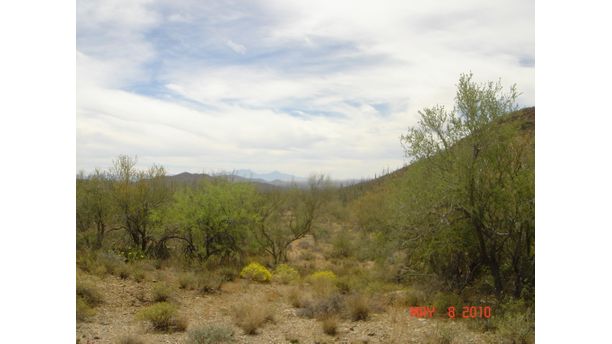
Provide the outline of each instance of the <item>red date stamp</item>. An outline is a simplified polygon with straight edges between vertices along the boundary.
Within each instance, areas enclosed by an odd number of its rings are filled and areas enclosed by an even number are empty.
[[[460,309],[454,306],[449,306],[446,311],[446,316],[451,319],[459,318],[468,319],[484,318],[487,319],[491,318],[492,313],[490,306],[464,306]],[[433,306],[410,306],[409,311],[410,317],[421,318],[432,318],[436,312],[436,308]]]

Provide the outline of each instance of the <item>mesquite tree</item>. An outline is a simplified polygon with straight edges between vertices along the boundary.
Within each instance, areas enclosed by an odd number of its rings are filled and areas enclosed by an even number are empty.
[[[273,259],[275,264],[287,260],[287,252],[291,243],[304,237],[311,232],[322,208],[329,198],[330,184],[329,178],[322,175],[310,177],[307,189],[295,186],[288,190],[273,190],[264,194],[258,207],[259,213],[258,221],[254,229],[254,236],[260,245]]]
[[[165,169],[161,166],[154,165],[145,171],[136,169],[136,159],[121,154],[113,163],[111,174],[113,181],[113,196],[120,220],[121,228],[125,229],[130,237],[133,245],[144,252],[148,250],[150,245],[154,240],[153,215],[169,201],[171,193],[165,178]]]
[[[524,134],[510,115],[517,110],[516,99],[518,94],[514,85],[508,92],[504,92],[500,82],[479,84],[472,80],[472,74],[463,74],[459,80],[454,108],[450,110],[442,106],[437,106],[420,111],[420,121],[401,138],[407,157],[421,164],[424,178],[420,180],[422,195],[415,199],[414,207],[419,209],[423,220],[427,215],[427,221],[422,221],[418,226],[428,228],[432,233],[446,231],[447,247],[461,247],[462,254],[456,250],[450,255],[445,253],[442,270],[461,272],[472,269],[466,278],[473,279],[476,274],[484,271],[492,277],[496,294],[501,297],[509,290],[516,296],[520,296],[525,284],[533,284],[534,252],[534,158],[533,135]]]

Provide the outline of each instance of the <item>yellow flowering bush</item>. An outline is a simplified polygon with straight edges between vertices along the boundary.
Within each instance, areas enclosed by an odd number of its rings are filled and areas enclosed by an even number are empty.
[[[240,274],[240,277],[243,278],[260,282],[269,282],[272,276],[271,272],[267,268],[257,262],[253,262],[243,268]]]
[[[337,277],[335,273],[326,269],[325,271],[319,271],[315,272],[307,277],[307,282],[310,283],[315,291],[320,294],[328,294],[336,290]]]
[[[278,282],[282,284],[288,284],[298,280],[300,276],[297,270],[290,266],[286,264],[281,264],[276,267],[274,272],[273,279]]]

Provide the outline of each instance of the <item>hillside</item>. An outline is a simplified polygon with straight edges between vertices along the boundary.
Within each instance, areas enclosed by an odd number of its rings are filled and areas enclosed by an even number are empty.
[[[371,180],[367,180],[343,187],[343,192],[347,195],[351,195],[349,199],[353,199],[368,191],[373,191],[378,188],[393,184],[396,181],[406,177],[417,164],[427,163],[426,162],[418,161],[406,166],[405,166],[387,174]],[[535,137],[535,107],[527,107],[507,115],[501,122],[502,124],[506,124],[510,123],[519,126],[522,134]]]

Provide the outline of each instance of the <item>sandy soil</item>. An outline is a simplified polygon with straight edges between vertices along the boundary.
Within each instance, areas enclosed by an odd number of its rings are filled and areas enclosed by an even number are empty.
[[[421,319],[411,318],[405,308],[389,307],[371,315],[368,321],[355,321],[344,320],[339,323],[337,336],[324,335],[319,320],[297,317],[296,310],[287,301],[288,286],[273,284],[258,284],[241,280],[224,284],[221,292],[209,295],[203,295],[195,291],[175,289],[172,302],[178,304],[180,313],[188,319],[188,329],[207,324],[222,324],[233,327],[235,343],[287,343],[291,341],[300,343],[431,343],[432,333],[439,325],[450,322],[444,319]],[[148,343],[185,343],[187,339],[187,332],[165,334],[152,331],[143,323],[135,319],[135,314],[145,306],[152,304],[150,293],[157,282],[154,277],[139,283],[129,279],[123,280],[110,275],[103,278],[87,275],[83,277],[94,283],[103,295],[105,302],[96,308],[96,314],[86,322],[78,322],[76,332],[79,343],[117,343],[121,337],[129,334],[136,335]],[[232,306],[241,302],[257,302],[274,309],[275,321],[264,326],[257,335],[245,335],[242,330],[234,325],[231,313]],[[456,329],[457,337],[452,341],[458,343],[489,343],[493,340],[486,335],[471,332],[465,329],[465,324],[455,320],[452,325]],[[170,270],[163,274],[171,285],[178,286]]]

